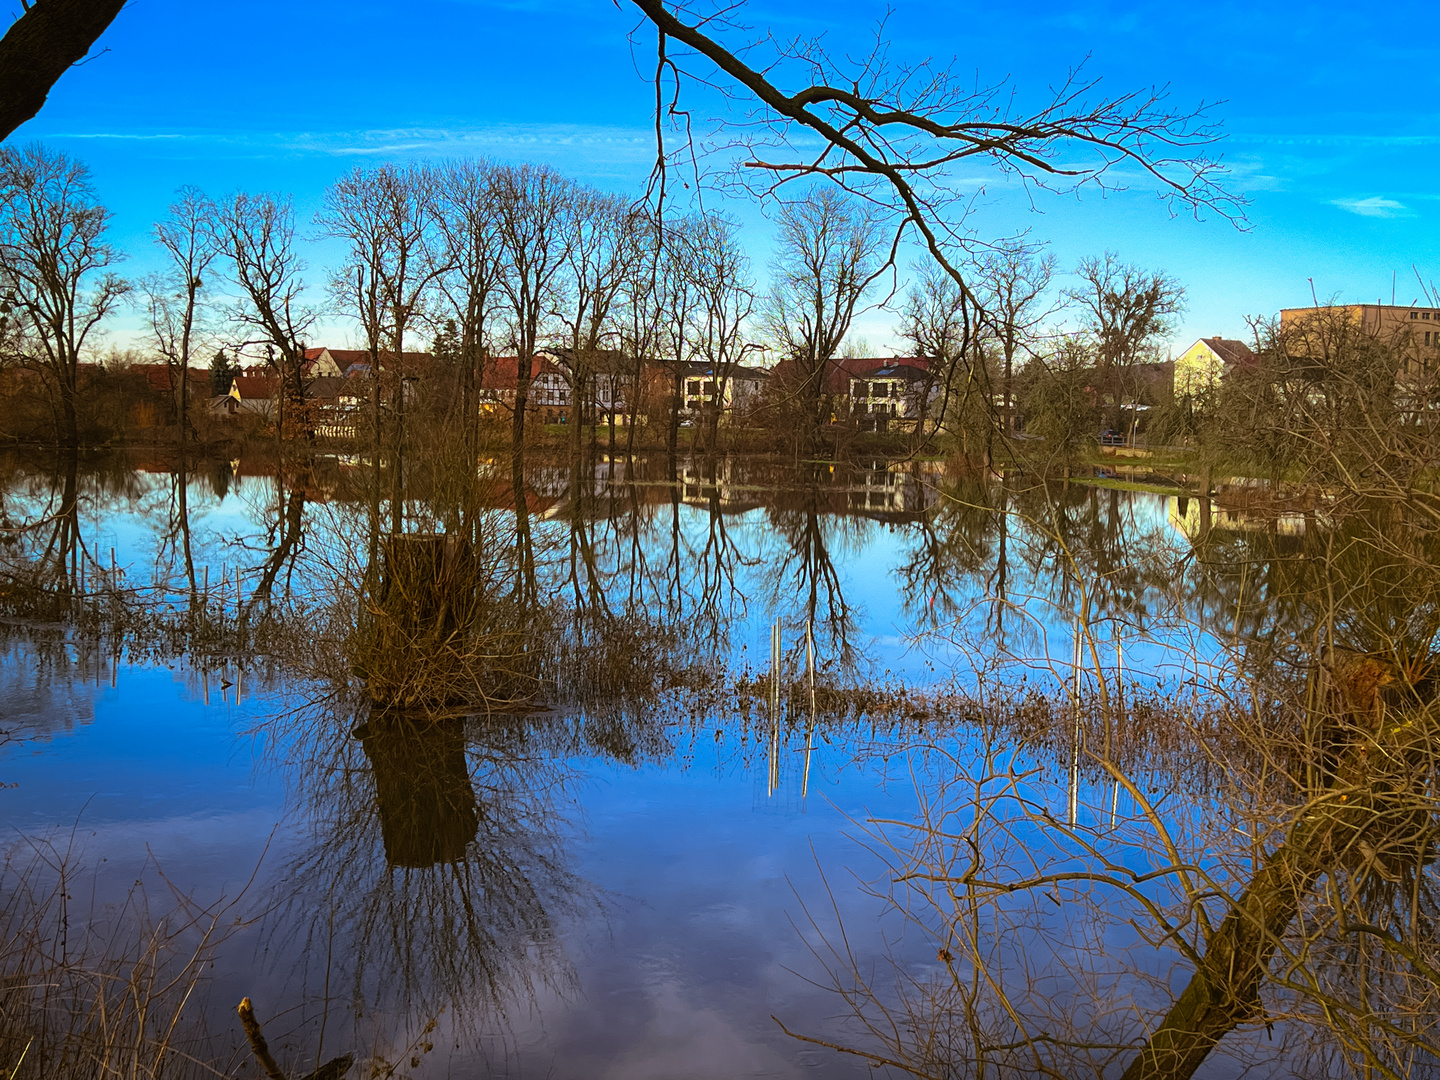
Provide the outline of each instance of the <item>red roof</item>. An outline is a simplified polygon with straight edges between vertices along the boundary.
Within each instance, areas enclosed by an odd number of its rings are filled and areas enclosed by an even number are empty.
[[[172,392],[173,386],[178,386],[179,378],[178,367],[174,373],[175,383],[172,387],[171,370],[167,364],[131,364],[127,370],[145,378],[148,389],[154,392],[168,394]],[[189,371],[189,380],[191,387],[209,382],[209,370],[191,367]]]
[[[519,356],[489,357],[483,364],[481,375],[481,388],[492,390],[513,390],[517,389]],[[563,370],[551,361],[541,357],[535,357],[532,363],[532,380],[544,374],[563,374]]]
[[[268,399],[275,395],[278,382],[276,376],[262,375],[240,375],[235,377],[233,385],[242,400],[251,400]]]

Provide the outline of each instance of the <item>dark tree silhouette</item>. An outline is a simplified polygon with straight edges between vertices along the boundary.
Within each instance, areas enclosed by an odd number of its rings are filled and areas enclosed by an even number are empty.
[[[84,58],[124,5],[124,0],[33,0],[24,4],[26,10],[0,41],[0,140],[7,138],[22,124],[35,116],[46,101],[51,88],[70,67]]]

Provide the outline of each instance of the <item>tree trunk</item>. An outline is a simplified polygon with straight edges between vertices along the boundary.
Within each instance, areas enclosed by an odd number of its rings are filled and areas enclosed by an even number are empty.
[[[78,366],[73,357],[61,361],[59,374],[62,420],[62,429],[63,445],[72,448],[79,447],[77,399],[78,395]]]
[[[1259,988],[1282,937],[1304,898],[1320,875],[1321,863],[1310,849],[1318,838],[1314,825],[1305,825],[1267,859],[1210,941],[1197,971],[1162,1023],[1124,1073],[1121,1080],[1183,1080],[1192,1076],[1219,1040],[1242,1023],[1260,1016]]]

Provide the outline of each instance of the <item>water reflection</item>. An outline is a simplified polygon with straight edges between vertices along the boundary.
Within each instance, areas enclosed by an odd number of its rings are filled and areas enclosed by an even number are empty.
[[[1263,1015],[1316,1031],[1314,985],[1350,1010],[1357,1046],[1374,1047],[1375,992],[1422,1016],[1425,983],[1396,958],[1433,952],[1435,842],[1429,731],[1440,603],[1435,536],[1383,507],[1273,510],[901,463],[796,466],[743,458],[569,460],[473,467],[412,453],[403,465],[338,459],[212,465],[180,461],[163,471],[63,462],[54,470],[6,460],[2,604],[16,642],[4,671],[50,662],[61,679],[116,672],[115,649],[148,662],[184,662],[268,700],[252,724],[291,810],[265,921],[266,948],[300,1017],[293,1045],[359,1047],[379,1025],[417,1032],[436,1019],[473,1044],[508,1026],[516,1048],[532,1007],[574,1017],[587,1008],[577,927],[618,907],[585,831],[599,776],[619,789],[606,837],[631,813],[675,846],[636,840],[628,865],[651,888],[674,888],[668,863],[735,846],[714,821],[687,824],[706,844],[664,830],[691,809],[673,787],[700,769],[745,785],[745,803],[782,822],[823,816],[809,790],[850,791],[856,809],[906,770],[929,785],[943,756],[972,794],[958,808],[953,850],[928,833],[924,869],[966,881],[969,915],[936,890],[927,935],[970,935],[967,976],[1044,952],[1056,960],[1035,985],[931,1000],[916,1031],[943,1034],[915,1066],[966,1073],[984,1059],[1017,1073],[1118,1069],[1144,1034],[1136,1015],[1163,1015],[1168,987],[1151,973],[1177,939],[1195,955],[1286,851],[1294,910],[1271,898],[1275,940],[1234,946],[1270,973],[1243,986],[1222,1037]],[[1163,873],[1146,897],[1169,920],[1150,936],[1152,909],[1052,882],[1025,908],[1025,858],[1067,867],[1105,854],[1111,867],[1160,868],[1156,820],[1202,883],[1181,888]],[[1042,1062],[994,1052],[1083,1014],[1077,1001],[1095,1005],[1093,1025]],[[1107,941],[1105,976],[1075,968],[1076,941]],[[936,974],[931,946],[896,957],[904,971]],[[1277,833],[1329,806],[1325,835]],[[1013,932],[1009,945],[980,935],[982,908]],[[1387,1062],[1417,1045],[1413,1023],[1386,1048]],[[818,689],[811,698],[806,631],[813,632]]]

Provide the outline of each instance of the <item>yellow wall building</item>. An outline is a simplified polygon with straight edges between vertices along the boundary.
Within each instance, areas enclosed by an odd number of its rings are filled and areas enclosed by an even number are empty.
[[[1311,348],[1320,349],[1327,331],[1331,333],[1338,319],[1393,348],[1404,357],[1406,370],[1410,372],[1433,370],[1440,355],[1440,307],[1369,304],[1352,304],[1288,309],[1281,309],[1281,331],[1292,354],[1307,348],[1307,339],[1315,339]]]
[[[1223,374],[1231,367],[1253,361],[1253,351],[1242,341],[1216,336],[1197,340],[1175,359],[1175,395],[1200,395],[1216,389]]]

